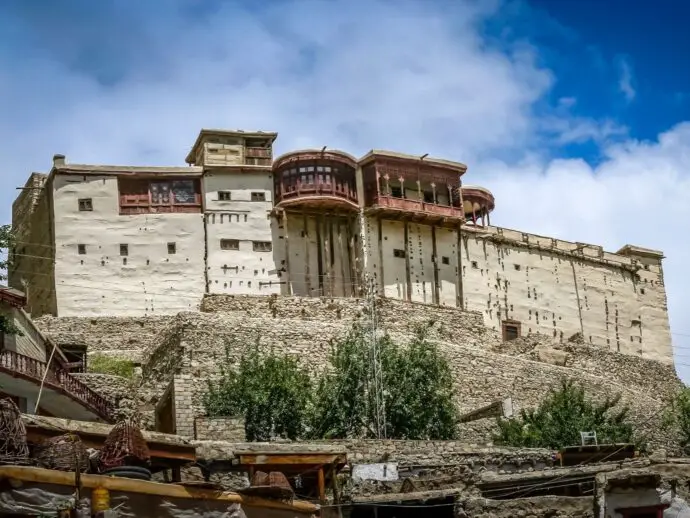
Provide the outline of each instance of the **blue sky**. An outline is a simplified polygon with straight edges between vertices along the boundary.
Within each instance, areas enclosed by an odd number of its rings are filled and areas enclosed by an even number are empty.
[[[200,127],[253,128],[280,132],[276,150],[325,145],[359,154],[376,147],[462,160],[470,166],[465,180],[492,189],[498,202],[492,222],[506,227],[602,245],[612,251],[627,243],[664,250],[667,288],[679,373],[690,381],[690,278],[684,271],[690,255],[690,171],[690,68],[683,63],[690,46],[690,35],[683,25],[690,15],[690,6],[685,1],[561,0],[284,0],[264,1],[178,0],[137,2],[118,0],[5,0],[0,3],[0,155],[4,161],[0,182],[0,221],[9,221],[11,202],[30,171],[47,171],[53,153],[63,153],[75,163],[181,164]]]

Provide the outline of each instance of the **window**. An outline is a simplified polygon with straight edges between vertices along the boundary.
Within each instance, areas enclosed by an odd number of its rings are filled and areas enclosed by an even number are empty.
[[[220,246],[221,250],[239,250],[239,240],[231,239],[221,239],[220,242]]]
[[[265,192],[251,192],[251,201],[266,201],[266,196]]]
[[[229,191],[218,191],[218,200],[221,201],[230,201],[231,199],[231,192]]]
[[[521,323],[516,321],[510,320],[506,320],[502,322],[502,329],[503,341],[510,341],[515,339],[521,336]]]
[[[442,256],[442,264],[447,265],[449,265],[449,257],[445,256]]]
[[[399,249],[394,249],[393,252],[394,257],[399,258],[405,258],[405,250]]]
[[[79,211],[92,211],[93,209],[92,199],[90,198],[86,198],[88,199],[79,199],[78,202]]]
[[[253,241],[253,251],[258,252],[268,252],[272,251],[272,243],[269,241]]]
[[[84,244],[78,244],[78,254],[81,255],[85,255],[86,253],[86,245]]]
[[[120,255],[124,257],[129,255],[129,245],[120,245]]]
[[[392,186],[390,187],[391,191],[391,196],[393,197],[400,198],[404,198],[402,188],[401,186]]]
[[[432,191],[424,191],[423,194],[423,198],[425,203],[435,203],[435,199],[434,192]]]
[[[472,260],[471,265],[473,269],[477,269],[478,268],[478,264],[477,261],[473,261]]]
[[[201,199],[199,179],[153,179],[125,178],[118,178],[118,183],[120,198],[120,214],[166,213],[173,212],[193,213],[201,212]]]
[[[516,271],[520,271],[521,269],[521,265],[519,264],[514,264],[514,268]]]
[[[172,242],[168,243],[167,244],[167,250],[170,255],[176,254],[176,243]]]

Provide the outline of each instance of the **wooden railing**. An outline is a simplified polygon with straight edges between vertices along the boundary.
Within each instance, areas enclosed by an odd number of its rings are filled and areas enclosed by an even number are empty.
[[[110,422],[113,414],[113,408],[109,402],[86,385],[63,370],[52,367],[46,372],[47,364],[34,358],[17,353],[13,351],[0,351],[0,368],[25,377],[30,378],[40,384],[45,375],[44,387],[65,393],[73,398],[78,400],[106,421]]]
[[[308,181],[304,181],[299,177],[289,177],[285,176],[280,179],[279,192],[277,192],[277,202],[303,197],[322,196],[327,196],[345,199],[356,205],[358,201],[356,188],[353,182],[340,178],[335,175],[315,175],[311,174]]]
[[[248,158],[272,158],[272,149],[268,148],[245,147],[245,156]]]
[[[388,207],[404,211],[417,212],[437,215],[450,218],[464,218],[464,212],[461,208],[431,203],[415,200],[399,198],[391,196],[378,196],[374,198],[374,205],[381,207]]]

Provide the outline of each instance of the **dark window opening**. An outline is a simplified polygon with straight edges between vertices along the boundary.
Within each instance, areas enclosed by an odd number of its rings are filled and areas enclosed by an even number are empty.
[[[89,199],[79,199],[78,202],[79,211],[92,211],[93,209],[92,198],[87,198]]]
[[[435,197],[433,191],[424,191],[423,194],[423,198],[425,203],[436,203]]]
[[[390,188],[392,197],[400,198],[404,198],[403,193],[402,186],[391,186]]]
[[[509,341],[517,339],[521,336],[521,323],[514,321],[504,321],[502,324],[502,329],[503,341]]]
[[[442,264],[447,265],[449,265],[449,257],[445,256],[442,256]]]
[[[134,178],[118,178],[120,205],[120,214],[166,213],[175,212],[190,213],[201,212],[201,201],[200,184],[198,179],[155,180]]]
[[[521,269],[521,265],[517,264],[514,264],[514,268],[516,271],[520,271]]]
[[[472,261],[471,264],[472,268],[476,269],[478,268],[478,264],[477,261]]]
[[[393,252],[394,257],[399,258],[405,258],[405,250],[399,249],[394,249]]]
[[[272,243],[269,241],[253,241],[253,251],[258,252],[268,252],[272,251]]]
[[[266,196],[265,192],[252,192],[251,195],[251,201],[256,201],[254,202],[261,201],[266,201]]]
[[[229,191],[219,191],[218,194],[218,200],[221,201],[230,201],[231,199],[231,192]]]
[[[221,239],[220,242],[220,246],[221,250],[239,250],[239,240],[231,239]]]
[[[78,244],[78,254],[81,255],[85,255],[86,253],[86,245],[84,244]]]
[[[171,243],[167,243],[167,248],[168,254],[173,255],[171,254],[176,254],[176,243],[172,242]]]
[[[128,256],[128,245],[126,244],[120,244],[120,256]]]

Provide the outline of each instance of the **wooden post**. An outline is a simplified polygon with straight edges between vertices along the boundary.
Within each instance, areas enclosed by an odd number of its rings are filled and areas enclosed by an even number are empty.
[[[326,501],[325,484],[325,480],[323,467],[320,467],[318,471],[318,485],[319,499],[321,503],[325,503]]]
[[[285,279],[287,291],[288,296],[292,295],[292,291],[290,275],[289,255],[289,238],[288,225],[287,212],[283,210],[282,214],[283,234],[284,239],[285,267]]]

